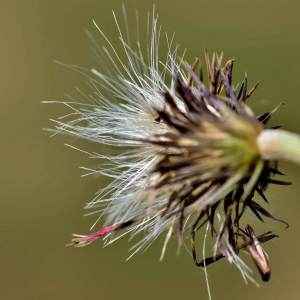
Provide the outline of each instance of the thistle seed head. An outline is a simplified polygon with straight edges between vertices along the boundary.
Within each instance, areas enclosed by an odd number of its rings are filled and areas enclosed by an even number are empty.
[[[249,269],[239,256],[241,250],[247,251],[252,257],[264,279],[268,279],[270,272],[268,257],[260,245],[276,236],[270,231],[257,236],[250,225],[243,227],[245,210],[250,210],[261,220],[266,217],[281,221],[266,210],[259,202],[267,201],[264,192],[269,184],[289,184],[272,177],[283,174],[278,170],[277,157],[268,154],[268,137],[261,138],[266,130],[266,125],[275,110],[256,116],[247,104],[257,85],[249,89],[247,77],[238,85],[233,84],[233,59],[223,61],[223,55],[214,53],[211,58],[206,50],[202,66],[198,68],[199,58],[191,65],[178,61],[177,48],[172,46],[172,40],[168,40],[169,52],[164,62],[159,57],[158,46],[160,31],[157,27],[157,18],[154,13],[150,27],[148,55],[144,56],[140,43],[132,46],[124,36],[116,19],[121,45],[127,61],[123,62],[118,53],[100,28],[96,25],[99,32],[106,42],[104,54],[112,65],[108,75],[92,68],[91,84],[96,92],[91,97],[95,104],[80,104],[73,101],[65,101],[66,106],[73,108],[73,114],[68,115],[69,120],[56,120],[55,130],[99,143],[119,148],[119,155],[89,154],[94,158],[106,159],[107,163],[102,169],[87,169],[89,174],[99,174],[113,178],[111,184],[99,191],[87,207],[107,217],[105,227],[86,236],[75,236],[71,244],[80,247],[102,238],[109,244],[128,232],[135,236],[143,231],[144,237],[131,249],[133,254],[151,244],[157,237],[166,232],[162,255],[172,234],[177,232],[180,243],[185,242],[187,236],[191,239],[191,251],[197,266],[204,266],[223,258],[236,265],[245,278],[251,278]],[[212,256],[198,262],[196,235],[205,224],[209,226],[214,245]]]

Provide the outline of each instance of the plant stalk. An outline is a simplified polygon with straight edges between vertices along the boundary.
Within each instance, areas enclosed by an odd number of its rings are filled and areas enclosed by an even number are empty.
[[[260,153],[263,159],[268,160],[274,160],[291,162],[300,165],[300,136],[297,134],[282,130],[264,129],[257,138],[257,145]]]

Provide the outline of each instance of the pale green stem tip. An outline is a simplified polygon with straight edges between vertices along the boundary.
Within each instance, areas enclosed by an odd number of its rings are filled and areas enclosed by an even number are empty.
[[[286,161],[298,164],[300,165],[300,136],[297,134],[289,132],[283,130],[279,130],[265,129],[260,134],[257,139],[257,145],[260,153],[263,159],[267,160],[271,160]]]

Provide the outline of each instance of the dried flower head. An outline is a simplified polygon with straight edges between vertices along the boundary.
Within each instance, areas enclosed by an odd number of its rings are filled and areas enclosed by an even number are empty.
[[[237,266],[245,278],[249,278],[249,269],[239,256],[241,250],[247,251],[252,257],[264,280],[269,280],[270,268],[268,257],[260,245],[275,237],[272,232],[256,235],[253,230],[254,224],[245,226],[244,213],[249,209],[261,220],[266,217],[278,220],[262,206],[261,201],[267,202],[264,192],[269,184],[290,184],[273,177],[283,174],[278,170],[277,160],[286,159],[300,163],[295,148],[299,146],[299,137],[276,128],[266,130],[266,125],[275,110],[256,116],[248,105],[248,100],[257,87],[248,88],[247,76],[238,86],[233,84],[233,59],[223,61],[223,55],[214,53],[210,58],[207,50],[201,67],[197,58],[191,66],[177,56],[177,46],[173,46],[173,39],[167,41],[169,51],[166,60],[159,59],[158,47],[161,29],[157,27],[157,18],[154,13],[149,28],[149,46],[145,55],[139,41],[133,46],[123,34],[116,18],[115,19],[125,61],[100,28],[96,26],[107,45],[103,47],[103,52],[110,64],[109,72],[105,73],[92,69],[91,82],[95,92],[92,98],[95,104],[82,104],[69,101],[63,102],[74,111],[63,119],[56,120],[56,131],[66,133],[98,143],[120,148],[118,155],[103,155],[94,153],[90,156],[108,160],[103,168],[87,171],[112,178],[112,182],[97,194],[86,207],[106,216],[106,226],[90,234],[83,236],[75,235],[70,245],[78,247],[85,246],[103,237],[108,244],[127,233],[134,235],[144,232],[144,236],[132,249],[132,254],[149,245],[162,234],[166,233],[162,253],[162,257],[172,233],[176,234],[181,244],[187,237],[191,239],[191,251],[197,266],[205,266],[224,257]],[[204,224],[209,227],[214,244],[211,257],[198,262],[195,236]],[[289,145],[284,149],[280,144],[285,143]]]

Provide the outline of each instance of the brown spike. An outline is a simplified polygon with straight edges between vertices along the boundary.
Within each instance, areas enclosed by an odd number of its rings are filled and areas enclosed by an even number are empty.
[[[211,76],[212,73],[210,60],[209,56],[208,49],[205,49],[204,55],[205,57],[205,61],[207,69],[208,80],[209,82],[210,83],[212,79]]]
[[[257,82],[250,90],[247,94],[246,97],[246,99],[250,97],[254,92],[257,88],[259,86],[260,82]]]
[[[195,71],[199,64],[199,59],[200,58],[196,57],[191,67],[194,72],[195,72]],[[189,74],[187,82],[187,86],[190,87],[192,86],[193,80],[192,76]]]

